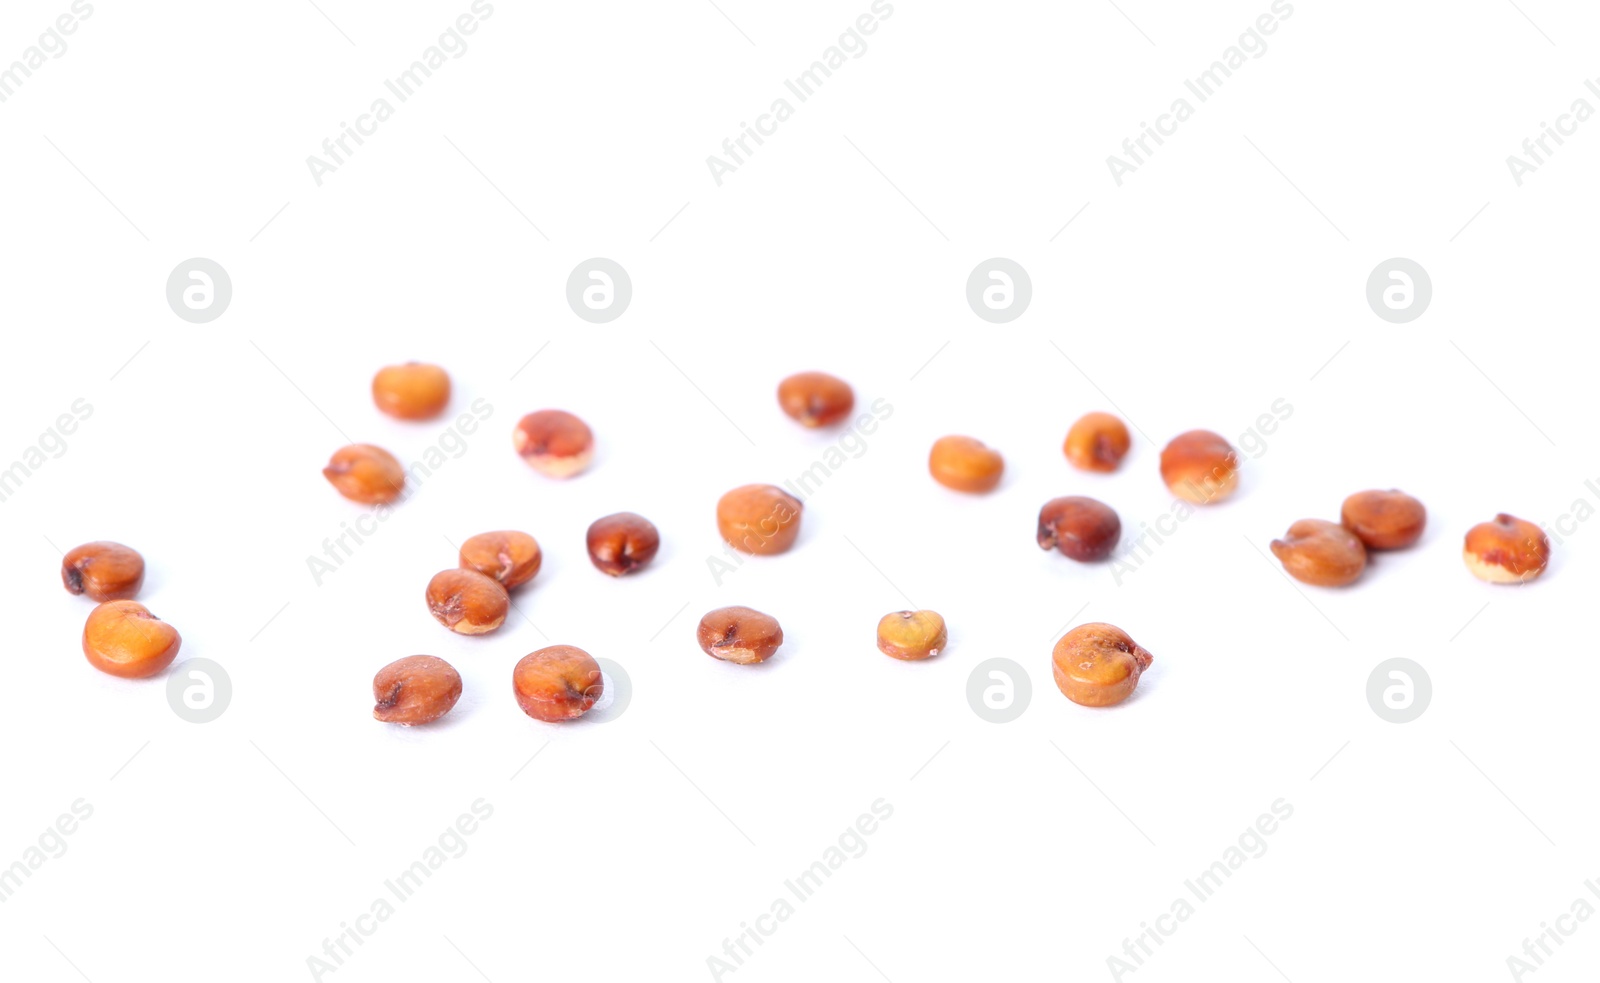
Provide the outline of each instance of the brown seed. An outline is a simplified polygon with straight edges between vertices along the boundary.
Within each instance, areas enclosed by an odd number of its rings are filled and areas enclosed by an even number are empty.
[[[1210,431],[1194,430],[1184,433],[1173,439],[1162,451],[1160,461],[1161,476],[1171,491],[1183,500],[1200,505],[1215,504],[1230,496],[1237,489],[1240,460],[1237,453],[1223,437]]]
[[[1275,539],[1270,544],[1272,552],[1281,562],[1286,572],[1296,579],[1311,585],[1335,587],[1348,585],[1359,577],[1367,564],[1366,549],[1358,536],[1340,524],[1318,519],[1305,519],[1292,523],[1283,540]]]
[[[702,649],[714,658],[738,664],[753,664],[763,662],[770,658],[783,642],[782,629],[775,618],[747,607],[733,606],[711,611],[702,618],[697,629],[697,639]]]
[[[911,611],[907,610],[887,614],[878,622],[877,641],[879,650],[893,658],[908,661],[917,661],[936,656],[946,647],[948,639],[946,624],[939,614],[929,610]]]
[[[1131,437],[1125,424],[1117,416],[1103,412],[1090,412],[1078,419],[1069,430],[1063,446],[1064,454],[1070,463],[1081,470],[1100,472],[1114,472],[1131,447]]]
[[[90,664],[103,672],[125,678],[142,678],[157,674],[171,664],[180,648],[181,638],[173,627],[155,617],[142,604],[129,600],[114,600],[100,604],[89,614],[82,637],[82,649]]]
[[[592,563],[602,572],[612,576],[619,576],[630,573],[647,564],[655,557],[660,545],[660,537],[657,528],[642,516],[629,512],[623,512],[604,517],[592,523],[587,532],[587,547]]]
[[[1066,556],[1082,562],[1103,560],[1112,553],[1120,538],[1120,519],[1112,508],[1094,499],[1080,496],[1053,498],[1042,507],[1039,515],[1036,538],[1038,545],[1045,550],[1057,548]]]
[[[815,428],[833,424],[847,418],[854,406],[853,389],[844,381],[826,373],[812,371],[792,375],[779,382],[778,399],[783,412],[806,427]]]
[[[457,670],[446,661],[432,656],[418,655],[400,659],[386,666],[377,673],[373,682],[375,704],[373,715],[377,720],[404,725],[424,724],[442,717],[456,704],[462,692],[462,680]]]
[[[991,491],[1000,483],[1004,467],[1003,455],[974,438],[952,435],[939,438],[933,445],[929,457],[929,471],[936,481],[953,490],[978,493]]]
[[[426,590],[426,600],[430,612],[442,625],[459,634],[476,635],[492,631],[503,624],[509,609],[509,596],[500,582],[475,570],[458,568],[439,572],[431,579]]]
[[[405,482],[405,473],[397,459],[387,451],[375,446],[366,444],[351,444],[335,452],[323,474],[339,493],[348,499],[363,504],[384,504],[392,502],[402,495]]]
[[[1083,706],[1102,707],[1120,703],[1132,694],[1142,673],[1154,661],[1151,653],[1139,646],[1121,629],[1105,623],[1090,623],[1073,628],[1055,646],[1053,652],[1053,675],[1059,688],[1068,699]]]
[[[145,569],[142,556],[133,549],[114,542],[98,541],[78,546],[64,555],[61,571],[62,579],[67,592],[77,595],[83,594],[98,602],[134,598],[142,585]]]
[[[1426,520],[1426,509],[1419,500],[1396,490],[1385,491],[1371,490],[1353,494],[1344,501],[1341,511],[1342,524],[1359,538],[1368,549],[1397,549],[1411,546],[1422,536]]]
[[[752,484],[736,488],[722,496],[717,505],[717,521],[720,534],[730,545],[744,552],[757,555],[777,555],[790,549],[798,536],[803,505],[800,500],[775,485]]]
[[[425,420],[438,416],[448,404],[451,393],[451,383],[448,373],[437,365],[415,362],[383,367],[374,377],[371,388],[374,401],[381,412],[397,418],[407,420]]]
[[[514,693],[521,709],[529,716],[547,722],[560,722],[577,718],[589,710],[604,693],[603,675],[598,663],[584,650],[569,645],[555,645],[538,650],[524,657],[516,664],[513,674]]]
[[[522,417],[514,431],[513,440],[515,449],[533,469],[551,477],[564,478],[573,476],[585,470],[591,462],[594,454],[594,440],[592,432],[586,423],[575,415],[561,410],[541,410]]]
[[[1464,561],[1474,575],[1487,582],[1519,584],[1530,581],[1541,575],[1548,565],[1551,548],[1548,538],[1540,527],[1531,522],[1501,513],[1493,521],[1475,525],[1466,535],[1464,547]]]
[[[531,535],[516,531],[497,531],[473,535],[462,544],[459,555],[460,567],[491,577],[509,590],[529,581],[539,572],[542,562],[542,554],[538,543]]]

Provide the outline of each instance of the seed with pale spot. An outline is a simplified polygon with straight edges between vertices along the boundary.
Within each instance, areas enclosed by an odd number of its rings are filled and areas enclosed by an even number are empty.
[[[907,610],[886,614],[878,623],[877,642],[879,650],[893,658],[908,661],[917,661],[936,656],[946,647],[948,638],[945,621],[938,613],[927,610],[912,611]]]
[[[777,620],[771,616],[747,607],[733,606],[711,611],[702,618],[697,629],[697,639],[702,649],[714,658],[738,664],[753,664],[763,662],[772,657],[783,641],[783,632]]]

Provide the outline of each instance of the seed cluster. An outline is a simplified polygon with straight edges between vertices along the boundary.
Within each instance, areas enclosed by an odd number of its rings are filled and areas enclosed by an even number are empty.
[[[91,542],[66,553],[60,573],[66,590],[100,602],[86,621],[82,648],[91,665],[111,675],[134,678],[159,674],[177,657],[179,633],[134,600],[144,581],[144,561],[136,551],[113,542]],[[1269,545],[1289,575],[1307,584],[1336,588],[1359,580],[1375,552],[1409,548],[1423,539],[1427,512],[1420,500],[1396,490],[1352,493],[1342,504],[1339,522],[1302,518]],[[532,582],[544,563],[540,543],[525,531],[504,530],[474,534],[459,547],[458,566],[435,573],[424,592],[428,611],[442,626],[460,635],[487,635],[503,625],[513,604],[511,592]],[[1072,702],[1089,707],[1110,707],[1128,699],[1154,658],[1120,627],[1092,622],[1069,630],[1053,647],[1052,671],[1059,690]],[[545,722],[571,721],[587,713],[605,693],[604,672],[588,651],[569,645],[552,645],[523,656],[512,669],[513,695],[524,714]],[[804,506],[800,499],[774,484],[746,484],[723,494],[716,506],[717,531],[730,547],[755,556],[775,556],[797,546]],[[375,719],[408,726],[434,722],[449,713],[463,695],[462,675],[446,661],[418,654],[385,665],[373,679]],[[1175,437],[1160,451],[1159,472],[1168,489],[1184,504],[1210,506],[1226,500],[1239,490],[1241,458],[1226,438],[1208,430],[1190,430]],[[1550,542],[1538,525],[1503,513],[1468,530],[1463,557],[1473,575],[1491,583],[1526,583],[1542,575],[1550,560]],[[1114,508],[1091,496],[1071,495],[1050,499],[1038,512],[1036,544],[1087,564],[1112,556],[1121,538],[1122,523]],[[595,436],[584,420],[564,410],[544,409],[522,416],[513,430],[513,448],[534,470],[553,478],[572,478],[594,462]],[[785,637],[777,618],[749,607],[731,606],[707,612],[696,627],[696,642],[711,658],[739,665],[765,663],[779,651]],[[412,362],[382,368],[372,380],[372,399],[380,411],[402,421],[428,420],[444,412],[451,399],[451,377],[437,365]],[[404,496],[406,473],[394,455],[372,444],[352,444],[337,450],[322,473],[342,496],[362,504],[385,506]],[[661,548],[660,530],[640,514],[622,511],[594,520],[584,540],[591,564],[612,578],[633,574],[649,566]],[[955,491],[980,495],[998,488],[1006,467],[1001,453],[973,437],[950,434],[933,442],[927,467],[935,482]],[[824,372],[804,372],[782,379],[777,391],[780,410],[806,428],[828,427],[848,420],[856,399],[850,384]],[[1108,412],[1089,412],[1071,424],[1061,449],[1076,470],[1101,475],[1119,470],[1132,448],[1127,424]],[[950,636],[944,617],[931,610],[902,610],[883,615],[875,632],[878,651],[898,661],[925,661],[946,651]]]
[[[1355,582],[1367,568],[1371,552],[1407,548],[1420,540],[1426,524],[1426,509],[1418,499],[1397,490],[1370,490],[1349,495],[1342,504],[1340,523],[1317,519],[1303,519],[1292,524],[1283,539],[1274,539],[1269,546],[1289,575],[1302,582],[1316,586],[1341,587]]]
[[[159,674],[173,662],[182,644],[178,630],[155,616],[144,605],[133,600],[143,585],[145,570],[144,558],[137,551],[116,542],[98,541],[79,546],[64,554],[61,570],[62,581],[67,592],[101,602],[89,613],[81,638],[82,651],[91,665],[105,673],[124,678],[143,678]]]

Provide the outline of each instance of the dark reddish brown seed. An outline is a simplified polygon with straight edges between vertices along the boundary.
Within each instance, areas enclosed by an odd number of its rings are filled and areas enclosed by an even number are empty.
[[[1038,545],[1045,550],[1056,548],[1072,559],[1085,562],[1102,560],[1110,555],[1120,539],[1120,520],[1115,511],[1103,503],[1089,497],[1069,496],[1054,499],[1046,503],[1040,511],[1036,537]]]
[[[425,724],[441,717],[454,707],[462,692],[462,680],[456,669],[444,660],[433,656],[417,655],[395,661],[379,671],[372,682],[375,704],[373,715],[377,720],[404,725]]]
[[[744,606],[731,606],[711,611],[702,618],[697,629],[697,639],[702,649],[714,658],[739,664],[752,664],[767,661],[783,642],[783,632],[777,620],[769,615]]]
[[[133,549],[114,542],[98,541],[78,546],[64,555],[61,570],[62,580],[67,591],[76,595],[86,595],[97,602],[130,599],[136,596],[144,580],[145,566],[141,555]]]
[[[630,573],[647,564],[655,557],[660,545],[660,537],[657,528],[642,516],[629,512],[623,512],[604,517],[592,523],[587,532],[587,546],[590,558],[596,568],[612,577]]]
[[[528,716],[547,722],[560,722],[577,718],[593,707],[604,693],[603,675],[598,663],[584,650],[568,645],[555,645],[538,650],[526,656],[516,664],[513,674],[514,691],[518,704]]]

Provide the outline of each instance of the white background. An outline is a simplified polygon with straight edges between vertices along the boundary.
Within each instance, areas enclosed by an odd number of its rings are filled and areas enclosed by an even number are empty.
[[[1600,874],[1592,761],[1597,666],[1591,631],[1600,523],[1570,525],[1543,581],[1515,590],[1474,581],[1458,556],[1464,530],[1502,510],[1552,525],[1594,492],[1592,284],[1600,121],[1589,122],[1518,188],[1504,161],[1600,75],[1599,16],[1577,2],[1307,3],[1120,188],[1105,163],[1270,6],[1259,2],[897,3],[868,44],[719,188],[704,161],[868,9],[867,1],[496,5],[469,43],[319,188],[304,163],[469,7],[461,2],[217,4],[103,4],[1,109],[0,277],[6,308],[0,459],[14,461],[79,397],[94,415],[0,507],[7,655],[0,741],[0,866],[16,860],[78,798],[94,813],[0,909],[5,975],[21,980],[292,980],[477,798],[494,815],[327,980],[712,979],[708,962],[879,798],[894,815],[731,976],[756,980],[1111,979],[1107,962],[1279,798],[1293,817],[1128,980],[1492,980]],[[234,702],[216,723],[188,724],[169,710],[163,680],[121,681],[92,671],[78,649],[88,602],[59,588],[57,550],[104,537],[135,545],[150,565],[142,600],[233,678]],[[1239,437],[1280,397],[1293,407],[1228,503],[1198,514],[1122,581],[1032,544],[1037,507],[1058,494],[1091,494],[1115,506],[1130,534],[1171,507],[1156,470],[1160,444],[1191,427]],[[321,587],[306,562],[359,514],[318,473],[347,434],[415,461],[449,424],[389,421],[367,395],[376,368],[410,358],[445,364],[457,385],[452,414],[484,398],[490,420]],[[833,371],[894,412],[809,502],[798,547],[714,580],[714,501],[733,485],[797,477],[840,436],[802,431],[775,407],[776,381],[808,367]],[[1427,535],[1338,592],[1294,585],[1260,551],[1297,518],[1336,518],[1343,496],[1367,487],[1407,489],[1429,506]],[[497,527],[531,531],[547,560],[504,630],[456,638],[428,617],[421,592],[463,537]],[[634,688],[623,716],[554,727],[523,717],[510,695],[511,665],[549,638],[624,665]],[[1050,647],[1070,623],[1118,623],[1157,657],[1132,701],[1104,712],[1069,704],[1050,681]],[[440,726],[406,731],[370,719],[370,677],[392,659],[425,651],[457,665],[467,692]],[[580,413],[599,435],[595,467],[566,484],[532,473],[510,449],[516,418],[544,406]],[[693,643],[701,613],[744,603],[779,617],[787,643],[765,667],[721,665]],[[665,542],[651,569],[616,582],[589,567],[582,532],[595,517],[626,508],[653,518]],[[960,497],[926,477],[927,446],[950,432],[977,435],[1007,455],[1006,479],[992,496]],[[1139,432],[1114,476],[1075,473],[1059,450],[1073,418],[1115,405]],[[566,276],[589,256],[612,257],[632,273],[633,305],[609,326],[581,322],[565,304]],[[967,274],[989,256],[1009,256],[1032,273],[1033,305],[1006,326],[980,321],[963,300]],[[946,615],[952,644],[936,661],[896,664],[873,648],[876,619],[911,602]],[[194,255],[227,267],[235,296],[220,320],[193,326],[166,307],[167,274]],[[1367,274],[1394,255],[1432,273],[1433,305],[1407,326],[1380,321],[1364,301]],[[1366,703],[1368,673],[1396,655],[1426,667],[1434,701],[1414,724],[1386,724]],[[984,723],[965,700],[972,667],[998,656],[1027,668],[1033,702],[1014,724]],[[0,63],[20,55],[68,3],[13,0],[0,11]],[[1539,983],[1590,978],[1600,964],[1600,923],[1589,921],[1537,971]]]

